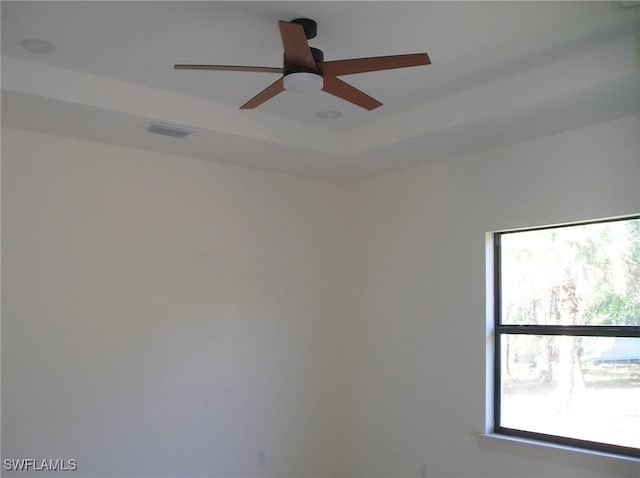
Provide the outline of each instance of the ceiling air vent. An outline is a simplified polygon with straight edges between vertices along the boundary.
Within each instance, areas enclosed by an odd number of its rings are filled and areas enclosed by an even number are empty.
[[[183,138],[195,132],[195,130],[187,128],[166,123],[158,122],[151,122],[147,130],[150,132],[173,137],[179,138]]]

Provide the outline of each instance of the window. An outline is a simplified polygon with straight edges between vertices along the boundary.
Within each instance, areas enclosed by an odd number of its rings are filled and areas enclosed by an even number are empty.
[[[495,317],[494,432],[631,456],[640,456],[640,217],[607,221],[497,233],[494,237]]]

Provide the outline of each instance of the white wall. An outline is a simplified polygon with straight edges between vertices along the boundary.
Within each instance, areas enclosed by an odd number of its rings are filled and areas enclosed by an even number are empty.
[[[344,381],[343,303],[344,188],[336,185],[241,168],[8,129],[2,135],[3,183],[2,457],[77,458],[80,470],[69,475],[78,477],[135,476],[338,476],[344,465],[345,386]],[[257,466],[258,452],[266,451],[266,465]]]
[[[354,185],[351,191],[351,285],[348,311],[350,411],[350,477],[420,477],[420,465],[426,463],[429,477],[476,478],[559,477],[638,476],[640,466],[572,455],[508,447],[477,439],[473,432],[485,432],[485,357],[486,353],[485,272],[486,232],[496,230],[639,213],[640,170],[636,118],[629,118],[378,177]]]
[[[501,446],[479,440],[472,433],[485,430],[485,233],[492,230],[635,213],[640,210],[640,173],[636,118],[621,120],[374,178],[345,188],[326,183],[15,130],[3,130],[2,457],[77,457],[81,469],[72,476],[417,477],[424,462],[431,477],[566,477],[637,476],[638,466],[601,459]],[[266,450],[267,465],[257,466],[257,453]]]

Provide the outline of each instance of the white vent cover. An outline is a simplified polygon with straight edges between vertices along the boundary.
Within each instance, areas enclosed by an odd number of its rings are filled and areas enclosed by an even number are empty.
[[[147,130],[150,132],[173,137],[179,138],[183,138],[195,132],[195,130],[184,127],[174,125],[166,123],[158,122],[151,122]]]

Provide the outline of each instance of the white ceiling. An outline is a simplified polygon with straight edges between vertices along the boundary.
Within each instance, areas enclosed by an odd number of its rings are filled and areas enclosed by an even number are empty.
[[[208,160],[215,160],[335,181],[346,181],[630,115],[638,112],[638,9],[620,9],[607,2],[363,2],[311,1],[289,2],[2,2],[2,123],[8,126]],[[428,52],[433,65],[348,76],[344,79],[385,103],[370,113],[323,92],[307,95],[284,92],[255,110],[241,110],[237,108],[277,78],[274,74],[235,72],[174,71],[173,63],[202,63],[281,66],[282,48],[276,21],[308,16],[318,21],[318,36],[309,43],[325,52],[325,60],[409,53]],[[146,133],[146,126],[154,119],[194,127],[198,133],[181,140]],[[52,54],[29,53],[19,45],[24,38],[42,38],[57,45]],[[321,110],[340,110],[340,120],[321,120],[314,115]]]

